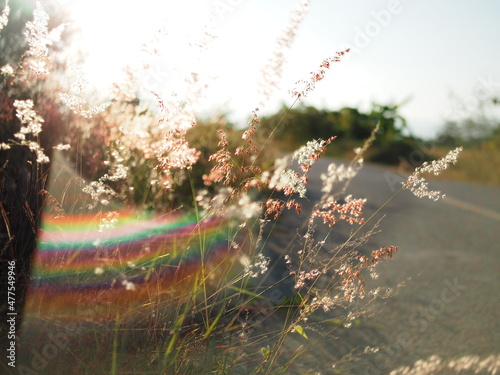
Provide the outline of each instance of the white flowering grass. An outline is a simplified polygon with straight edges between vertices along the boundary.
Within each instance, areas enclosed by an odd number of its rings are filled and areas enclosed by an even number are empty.
[[[463,149],[461,146],[449,152],[445,157],[429,162],[425,162],[421,166],[416,168],[414,172],[410,175],[406,181],[402,183],[404,189],[408,189],[416,196],[420,198],[426,197],[432,200],[436,201],[445,196],[440,191],[429,190],[427,181],[421,175],[425,173],[431,173],[435,175],[439,175],[451,165],[456,164],[460,153]]]
[[[0,16],[0,34],[5,27],[7,25],[10,12],[9,0],[6,0],[5,3],[4,7]]]
[[[111,104],[110,102],[92,106],[87,101],[85,97],[88,92],[88,82],[83,75],[79,67],[73,64],[70,68],[71,76],[73,82],[69,93],[60,93],[59,96],[60,100],[72,111],[76,114],[81,116],[84,118],[91,118],[105,111]]]
[[[128,69],[125,81],[114,84],[113,100],[95,105],[88,102],[89,87],[80,70],[74,65],[70,72],[71,87],[68,92],[58,93],[57,99],[77,120],[68,124],[71,136],[53,148],[73,152],[81,172],[84,164],[96,174],[89,183],[78,177],[82,192],[90,196],[91,204],[84,200],[72,206],[73,212],[107,212],[99,222],[99,232],[110,230],[117,223],[119,213],[104,208],[125,202],[137,205],[140,210],[155,210],[163,214],[190,208],[197,221],[191,236],[200,250],[200,269],[192,274],[183,290],[177,285],[162,292],[162,280],[152,265],[146,277],[157,278],[157,290],[144,290],[131,276],[137,269],[135,261],[122,259],[129,269],[114,280],[112,292],[128,297],[140,291],[151,296],[149,301],[135,310],[125,308],[118,311],[110,329],[99,338],[100,322],[91,334],[98,348],[104,347],[111,356],[111,373],[117,373],[120,358],[126,358],[127,344],[142,355],[140,364],[160,373],[285,373],[304,352],[290,352],[285,349],[289,335],[300,335],[305,341],[314,335],[324,340],[334,332],[317,323],[318,313],[333,315],[343,327],[349,327],[366,311],[355,306],[358,301],[375,299],[382,292],[366,290],[364,279],[366,273],[375,278],[377,264],[394,256],[397,246],[382,246],[365,253],[361,251],[377,227],[372,221],[383,206],[367,219],[363,213],[367,199],[348,195],[346,189],[363,165],[363,154],[373,139],[376,129],[349,165],[331,163],[321,177],[321,198],[302,219],[300,227],[285,233],[295,247],[280,249],[283,256],[271,262],[266,245],[272,240],[273,230],[284,211],[293,209],[300,215],[307,196],[308,172],[336,138],[310,140],[290,156],[276,159],[273,167],[267,168],[266,147],[282,120],[265,140],[259,138],[261,125],[257,109],[250,114],[247,128],[237,132],[220,126],[213,138],[197,125],[197,102],[203,94],[204,80],[195,71],[187,75],[187,96],[181,101],[173,94],[170,101],[153,91],[157,111],[133,103],[139,90],[136,68]],[[31,151],[39,164],[51,162],[38,141],[46,122],[35,97],[31,99],[17,99],[12,103],[21,126],[11,140],[0,143],[0,149],[7,151],[14,147],[24,147]],[[26,26],[27,53],[20,65],[27,64],[38,79],[51,74],[48,68],[49,47],[62,29],[48,30],[48,16],[38,2],[32,19]],[[266,100],[277,87],[284,57],[308,8],[308,1],[300,1],[263,75],[263,96]],[[429,190],[422,173],[438,174],[455,162],[461,149],[456,149],[443,158],[417,168],[396,194],[407,189],[417,196],[438,200],[440,193]],[[206,237],[202,225],[213,218],[227,220],[231,225],[219,228],[227,238],[228,256],[223,260],[205,265]],[[296,103],[311,93],[334,63],[340,62],[348,49],[324,60],[308,79],[299,81],[290,92]],[[342,245],[334,245],[328,240],[340,220],[352,225],[351,236]],[[91,266],[91,273],[101,277],[111,271],[104,256]],[[279,324],[268,331],[259,331],[268,315],[275,317],[282,313]],[[274,268],[281,265],[285,272],[272,285],[264,285]],[[167,247],[169,252],[184,254],[190,245],[174,242]],[[205,140],[196,148],[189,140],[190,132],[199,130]],[[8,1],[0,17],[0,31],[7,24],[9,8]],[[285,302],[272,300],[268,295],[287,288],[289,294],[280,296]],[[5,77],[14,75],[17,69],[6,65],[0,70]],[[46,201],[62,212],[63,203],[51,197]],[[213,38],[208,33],[198,43],[202,50]],[[196,175],[199,164],[207,168]],[[90,367],[97,374],[103,367]],[[170,254],[158,254],[158,261]],[[84,317],[92,322],[92,314]],[[96,360],[94,351],[89,360]]]
[[[35,112],[33,101],[28,99],[29,100],[15,100],[13,105],[16,109],[16,117],[20,120],[22,125],[19,132],[15,133],[14,136],[18,140],[11,143],[21,146],[27,146],[32,151],[36,153],[36,163],[48,163],[49,159],[37,140],[37,138],[42,130],[43,118]]]
[[[500,370],[500,355],[490,355],[486,357],[481,357],[477,355],[468,355],[461,357],[448,360],[445,360],[435,354],[429,357],[430,358],[417,360],[411,367],[407,366],[392,370],[389,375],[429,375],[447,373],[457,374],[462,372],[478,374],[497,374]]]
[[[280,86],[281,76],[286,60],[286,53],[291,47],[299,27],[305,18],[309,10],[309,0],[302,0],[293,11],[288,24],[277,39],[276,41],[276,45],[271,56],[262,69],[261,81],[260,84],[261,99],[259,105],[262,106],[268,101]]]

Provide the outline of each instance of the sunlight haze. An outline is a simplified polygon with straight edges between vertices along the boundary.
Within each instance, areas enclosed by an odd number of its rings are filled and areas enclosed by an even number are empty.
[[[493,1],[472,2],[447,0],[438,2],[426,1],[339,1],[318,0],[310,2],[310,10],[298,31],[296,39],[287,54],[280,89],[261,111],[274,111],[283,103],[292,103],[288,91],[297,80],[305,78],[326,58],[347,47],[352,48],[348,58],[332,67],[325,78],[304,102],[334,110],[346,105],[368,110],[372,102],[405,104],[400,108],[415,136],[431,137],[458,108],[460,100],[471,103],[464,112],[473,115],[476,111],[475,91],[482,90],[492,97],[498,95],[500,56],[496,40],[499,30],[500,3]],[[156,68],[161,76],[160,92],[176,91],[174,83],[177,70],[191,66],[212,78],[204,113],[219,111],[228,113],[233,121],[244,122],[258,104],[257,83],[261,69],[275,47],[275,40],[288,22],[292,9],[300,2],[288,0],[269,1],[259,0],[250,1],[238,0],[167,2],[147,0],[139,3],[128,1],[104,1],[90,0],[85,2],[69,1],[67,5],[83,28],[85,47],[89,52],[89,60],[86,67],[93,81],[108,84],[119,75],[118,67],[135,62],[142,42],[149,39],[163,22],[168,38],[168,46],[164,44]],[[218,37],[198,62],[186,46],[201,35],[203,26],[211,24]]]

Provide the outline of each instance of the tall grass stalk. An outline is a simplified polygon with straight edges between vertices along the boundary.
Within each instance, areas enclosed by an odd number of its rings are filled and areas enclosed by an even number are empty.
[[[362,158],[377,129],[346,167],[332,163],[322,177],[321,195],[295,230],[289,233],[289,243],[271,263],[269,246],[289,210],[300,215],[307,204],[308,172],[335,138],[311,140],[292,155],[281,158],[270,149],[273,137],[295,105],[304,99],[349,50],[340,51],[320,62],[319,67],[290,91],[294,100],[268,135],[264,135],[256,109],[243,130],[214,123],[196,123],[197,105],[205,83],[197,72],[186,72],[189,95],[181,102],[164,100],[159,93],[152,92],[157,109],[140,96],[139,70],[146,64],[129,67],[124,82],[117,82],[110,102],[95,105],[88,101],[90,91],[80,70],[73,69],[69,88],[50,92],[48,86],[57,75],[50,72],[51,35],[43,8],[38,2],[35,12],[38,39],[29,40],[29,50],[10,73],[2,73],[2,91],[13,104],[7,109],[19,118],[11,123],[20,130],[1,140],[0,152],[16,149],[28,150],[37,162],[35,166],[36,180],[42,179],[37,164],[50,161],[45,148],[64,150],[51,165],[53,185],[47,195],[44,230],[35,262],[32,293],[27,304],[32,326],[42,322],[48,332],[67,320],[78,319],[85,329],[70,339],[58,358],[45,365],[47,373],[143,373],[147,371],[170,374],[266,374],[293,373],[295,364],[308,355],[314,345],[331,339],[339,325],[347,327],[366,310],[355,304],[366,296],[375,299],[377,294],[365,290],[364,273],[374,273],[378,262],[392,257],[397,248],[390,245],[368,253],[360,247],[367,244],[378,224],[362,233],[386,205],[406,188],[418,196],[439,199],[441,193],[428,190],[422,173],[438,173],[457,160],[459,148],[438,161],[418,168],[394,195],[365,221],[362,216],[366,200],[347,195],[349,184],[363,166]],[[58,109],[66,129],[60,131],[59,145],[43,145],[40,125],[56,111],[46,103]],[[289,47],[309,4],[302,0],[279,42],[278,58]],[[344,243],[334,246],[330,240],[338,221],[356,226]],[[9,241],[19,234],[11,232],[9,214],[0,201],[0,209]],[[27,88],[34,101],[19,98],[19,87]],[[264,95],[268,96],[276,81],[267,72],[264,81],[271,85]],[[283,61],[272,61],[275,77],[279,77]],[[294,348],[286,346],[291,336],[302,341]],[[82,358],[80,366],[70,367],[73,354]],[[63,243],[57,236],[72,238],[76,232],[80,237]],[[279,276],[273,273],[275,269],[287,270]],[[341,322],[333,328],[327,327],[330,322]],[[78,223],[71,227],[66,224],[74,219]],[[41,219],[42,211],[31,214]]]

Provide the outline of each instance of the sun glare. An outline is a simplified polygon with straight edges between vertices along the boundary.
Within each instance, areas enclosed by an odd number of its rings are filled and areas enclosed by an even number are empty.
[[[176,69],[189,69],[193,62],[193,50],[192,46],[202,33],[201,25],[207,24],[209,17],[205,1],[165,2],[146,0],[141,3],[115,0],[105,1],[91,0],[69,4],[73,20],[81,27],[81,46],[86,57],[84,70],[91,85],[104,88],[119,80],[125,66],[140,67],[147,63],[150,70],[142,83],[149,91],[175,91],[175,77],[182,75]],[[152,41],[161,35],[162,37],[154,48],[155,54],[150,55],[146,62],[144,59],[144,44]]]
[[[198,102],[198,110],[206,114],[222,111],[230,116],[237,112],[233,120],[244,125],[252,110],[258,107],[263,111],[279,108],[282,102],[289,99],[287,91],[307,68],[289,72],[285,69],[281,82],[282,86],[276,97],[271,98],[263,105],[259,86],[266,60],[272,57],[277,38],[289,21],[290,9],[284,6],[285,11],[278,12],[273,16],[259,13],[260,7],[248,7],[247,3],[227,2],[235,5],[219,9],[212,0],[187,0],[183,2],[144,0],[138,6],[137,2],[112,0],[103,1],[93,0],[82,2],[74,0],[68,4],[74,21],[82,28],[81,45],[86,54],[83,69],[92,87],[96,87],[104,98],[110,92],[113,83],[118,82],[123,78],[123,67],[137,67],[141,93],[152,98],[151,91],[159,94],[163,99],[173,94],[178,98],[183,97],[189,86],[185,79],[194,71],[208,84],[203,97]],[[300,67],[311,60],[308,53],[296,54],[288,60],[285,68],[292,66]],[[150,55],[144,62],[143,44],[149,42],[159,54]],[[195,46],[211,40],[210,34],[217,36],[203,50]],[[234,96],[236,86],[239,92]],[[261,23],[256,26],[256,18]]]

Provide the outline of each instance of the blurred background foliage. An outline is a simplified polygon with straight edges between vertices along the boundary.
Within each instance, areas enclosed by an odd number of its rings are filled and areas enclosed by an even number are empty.
[[[460,118],[446,122],[439,131],[434,141],[437,156],[444,156],[445,150],[460,145],[464,145],[464,150],[456,166],[445,173],[442,177],[458,180],[500,185],[500,99],[493,96],[481,100],[476,110]]]
[[[282,119],[281,125],[276,129],[273,145],[282,152],[291,152],[311,139],[337,137],[327,150],[327,156],[343,159],[352,159],[354,149],[361,146],[378,122],[380,127],[375,140],[365,156],[366,161],[395,167],[409,171],[423,162],[444,156],[449,150],[458,146],[464,146],[464,150],[457,165],[443,174],[440,178],[500,185],[500,117],[494,114],[496,109],[500,109],[500,99],[490,97],[482,100],[477,110],[453,121],[447,121],[432,139],[421,139],[412,135],[406,120],[399,112],[403,104],[383,104],[373,103],[371,109],[365,112],[355,108],[345,107],[338,110],[320,109],[302,104],[294,108],[286,115],[288,108],[284,106],[276,113],[262,118],[262,125],[270,133]]]
[[[284,106],[274,114],[260,117],[262,125],[255,137],[256,146],[261,150],[255,163],[265,169],[269,168],[278,154],[294,151],[312,139],[338,137],[327,149],[326,155],[341,159],[351,159],[356,148],[361,146],[378,123],[379,130],[370,150],[365,155],[365,161],[410,169],[426,161],[442,156],[451,148],[462,144],[466,149],[458,165],[444,177],[486,183],[500,183],[499,170],[500,123],[498,118],[485,116],[483,109],[489,106],[500,107],[497,98],[484,99],[477,111],[457,120],[446,122],[433,140],[422,140],[412,135],[407,121],[399,112],[405,101],[398,104],[373,103],[368,111],[350,107],[335,109],[316,108],[302,103],[290,110]],[[129,180],[109,182],[127,202],[158,208],[158,202],[165,202],[164,209],[192,202],[192,188],[214,189],[207,185],[203,177],[216,164],[208,158],[218,151],[220,139],[216,130],[224,128],[231,153],[241,144],[241,137],[245,129],[230,122],[227,115],[198,119],[196,125],[185,135],[190,145],[200,151],[200,158],[191,171],[179,170],[173,177],[176,188],[175,193],[163,191],[161,184],[153,185],[151,181],[162,180],[155,169],[156,159],[150,155],[145,155],[139,148],[120,151],[118,128],[125,122],[148,125],[147,132],[153,137],[161,137],[154,129],[158,121],[154,103],[139,102],[129,103],[116,103],[102,114],[82,123],[82,119],[69,113],[56,97],[61,90],[60,81],[47,79],[31,85],[3,80],[0,87],[1,126],[0,139],[5,142],[19,125],[12,104],[14,99],[34,98],[37,110],[45,119],[41,142],[49,154],[52,146],[62,141],[73,145],[67,160],[88,180],[94,180],[111,171],[108,163],[117,149],[129,171]],[[20,0],[12,0],[10,21],[0,37],[0,66],[10,63],[15,66],[26,49],[22,26],[31,18],[33,9]],[[77,31],[68,27],[64,33],[60,43],[52,47],[57,58],[50,61],[55,77],[62,79],[67,69],[64,52]],[[63,23],[64,16],[56,8],[50,18],[50,27]],[[244,166],[245,160],[235,157],[235,165]],[[11,155],[19,150],[5,152],[4,160],[9,160]],[[265,140],[276,129],[270,142]],[[144,107],[153,108],[145,112]]]
[[[303,145],[307,140],[320,138],[326,139],[332,136],[338,136],[327,151],[327,155],[342,158],[352,158],[355,147],[361,147],[378,123],[379,127],[374,143],[366,155],[366,160],[389,165],[397,165],[403,162],[415,167],[415,161],[411,154],[416,150],[422,153],[418,145],[419,140],[411,135],[406,119],[399,114],[400,105],[393,104],[385,105],[374,103],[370,111],[365,113],[355,108],[346,107],[336,110],[318,109],[312,106],[300,105],[290,111],[285,117],[282,125],[276,131],[275,145],[285,151],[291,151]],[[288,110],[284,107],[277,113],[262,119],[263,126],[268,129],[273,129]],[[420,162],[432,159],[432,155],[424,152],[424,158],[420,157]]]

